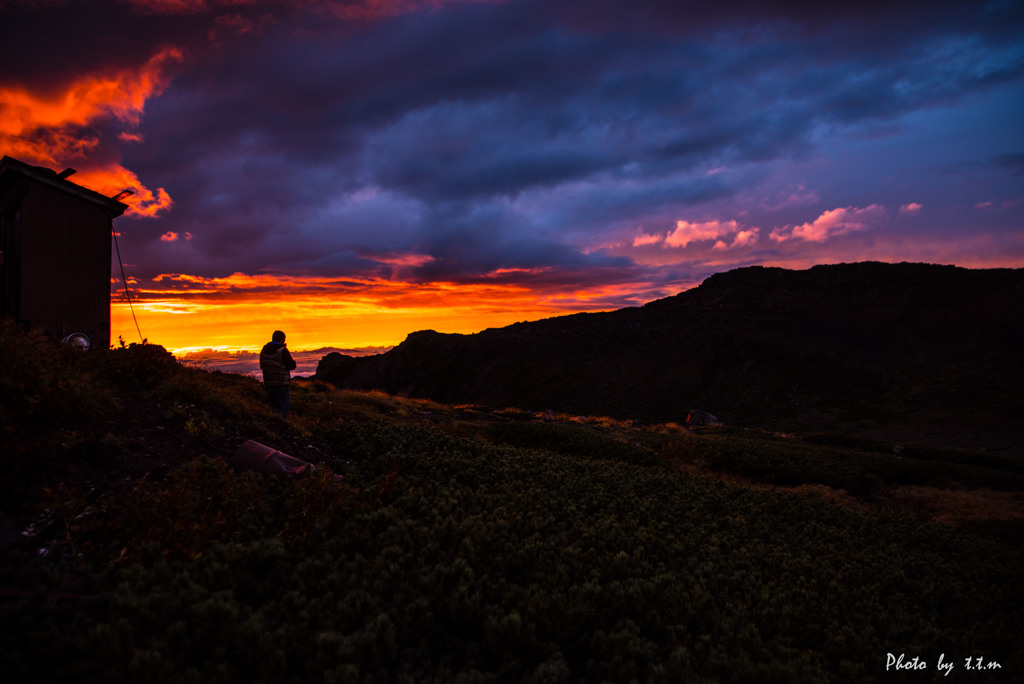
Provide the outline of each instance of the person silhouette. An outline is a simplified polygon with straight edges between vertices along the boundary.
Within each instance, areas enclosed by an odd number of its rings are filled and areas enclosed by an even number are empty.
[[[284,332],[278,330],[273,332],[271,341],[264,345],[260,353],[260,366],[263,376],[263,382],[272,406],[284,419],[288,418],[290,399],[290,372],[296,368],[296,364],[286,346],[286,337]]]

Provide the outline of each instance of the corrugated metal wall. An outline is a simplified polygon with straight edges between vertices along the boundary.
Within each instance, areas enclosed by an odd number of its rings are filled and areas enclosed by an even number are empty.
[[[19,261],[17,256],[20,252],[20,246],[17,242],[17,225],[19,218],[17,206],[5,206],[0,209],[0,271],[0,314],[5,316],[10,315],[17,317],[17,312],[19,304],[19,286],[20,276],[18,271]],[[0,196],[0,203],[7,199]]]
[[[22,182],[6,186],[0,194],[0,247],[3,251],[3,262],[0,266],[2,277],[2,300],[0,300],[0,311],[3,315],[19,319],[21,279],[20,272],[21,256],[21,212],[20,208],[21,202],[28,190],[27,183]]]
[[[94,348],[107,348],[110,343],[110,312],[111,214],[103,208],[43,184],[32,183],[20,206],[20,303],[18,315],[32,327],[42,329],[58,336],[79,332],[93,336]]]

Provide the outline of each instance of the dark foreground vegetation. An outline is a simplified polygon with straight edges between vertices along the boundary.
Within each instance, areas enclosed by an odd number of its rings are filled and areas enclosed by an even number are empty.
[[[340,391],[318,381],[295,382],[291,422],[273,416],[255,380],[179,366],[161,347],[148,345],[82,355],[4,325],[0,337],[8,361],[0,390],[0,521],[9,531],[0,554],[0,669],[6,681],[286,682],[575,681],[752,682],[1021,681],[1024,677],[1024,587],[1020,582],[1024,469],[1018,459],[988,453],[890,444],[826,433],[782,435],[735,428],[689,431],[678,426],[445,405],[366,392]],[[249,438],[318,464],[312,478],[283,478],[233,470],[225,459]]]

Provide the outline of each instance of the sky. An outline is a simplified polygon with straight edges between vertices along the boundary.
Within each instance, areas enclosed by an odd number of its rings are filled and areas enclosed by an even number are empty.
[[[258,350],[276,328],[285,330],[292,349],[388,347],[420,329],[465,333],[563,314],[635,306],[691,288],[713,273],[756,264],[791,268],[867,260],[943,263],[975,268],[1024,267],[1024,1],[975,2],[842,0],[808,9],[803,1],[555,0],[0,0],[0,153],[56,170],[77,168],[71,180],[110,196],[131,188],[128,212],[113,223],[132,301],[129,309],[116,254],[112,266],[112,339],[158,342],[174,352]]]

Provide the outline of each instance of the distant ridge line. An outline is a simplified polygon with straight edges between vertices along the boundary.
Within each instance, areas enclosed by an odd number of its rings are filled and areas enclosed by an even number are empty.
[[[606,416],[650,422],[683,422],[690,408],[706,409],[727,423],[774,430],[830,431],[976,448],[1021,450],[1024,438],[1024,269],[977,269],[918,263],[863,262],[817,266],[804,270],[752,266],[709,276],[700,286],[644,305],[610,312],[567,315],[464,335],[419,331],[385,354],[360,358],[331,353],[320,360],[316,376],[341,388],[370,389],[446,402]]]

